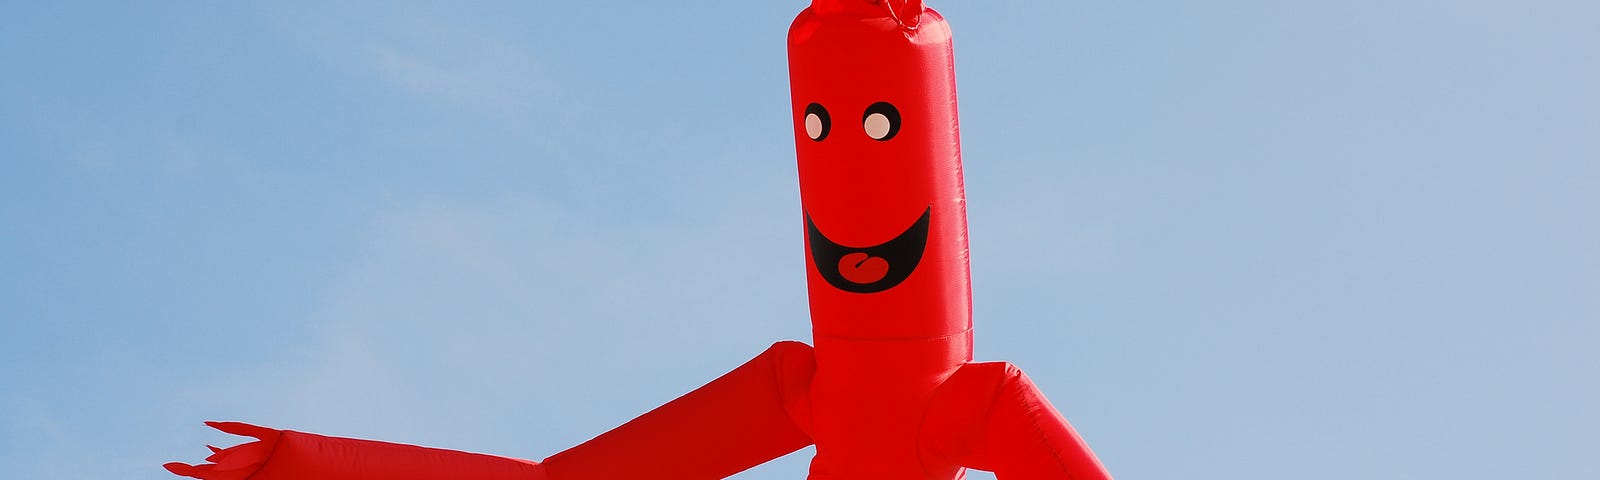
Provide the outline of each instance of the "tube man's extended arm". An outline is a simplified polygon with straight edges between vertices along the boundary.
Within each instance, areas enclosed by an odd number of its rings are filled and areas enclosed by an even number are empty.
[[[480,454],[281,430],[233,422],[208,422],[222,431],[257,438],[254,442],[214,451],[205,464],[168,463],[166,468],[176,474],[209,480],[428,480],[463,478],[478,480],[720,479],[812,444],[804,426],[809,416],[808,392],[814,365],[811,347],[797,342],[779,342],[762,354],[708,384],[593,439],[540,462]]]
[[[166,469],[176,474],[209,480],[427,480],[450,478],[471,478],[487,480],[545,480],[543,467],[532,461],[488,455],[358,439],[331,437],[295,431],[281,430],[234,422],[206,422],[211,426],[225,432],[257,438],[255,441],[224,449],[211,448],[214,454],[206,458],[207,464],[191,465],[176,462],[165,464]]]

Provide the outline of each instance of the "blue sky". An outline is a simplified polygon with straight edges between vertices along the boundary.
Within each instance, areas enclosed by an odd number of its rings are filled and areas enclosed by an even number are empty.
[[[537,2],[7,3],[0,13],[0,478],[168,478],[160,462],[201,458],[204,444],[234,441],[199,427],[202,419],[235,419],[294,429],[540,458],[592,436],[724,372],[781,338],[809,339],[783,40],[797,2]],[[1036,380],[1120,479],[1597,478],[1600,469],[1600,91],[1600,4],[1586,1],[1220,1],[1206,2],[935,2],[955,31],[980,359],[1015,361]],[[745,479],[803,478],[803,453],[742,474]]]

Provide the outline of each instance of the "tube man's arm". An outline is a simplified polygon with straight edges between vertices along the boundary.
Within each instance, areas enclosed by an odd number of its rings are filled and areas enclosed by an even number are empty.
[[[924,454],[946,459],[967,467],[994,472],[999,480],[1108,480],[1112,478],[1084,441],[1020,369],[1007,362],[967,363],[950,377],[936,393],[927,415],[922,440]]]
[[[697,389],[589,441],[544,460],[551,480],[624,479],[721,479],[812,444],[809,431],[809,387],[815,366],[811,347],[799,342],[779,342],[749,362]]]
[[[208,480],[429,480],[449,478],[469,478],[485,480],[545,480],[543,467],[535,462],[504,457],[367,440],[334,437],[263,427],[235,422],[206,422],[211,426],[228,433],[252,437],[257,440],[225,449],[211,448],[213,452],[206,464],[192,465],[174,462],[164,466],[175,474]]]
[[[275,429],[234,422],[207,422],[224,432],[253,437],[257,440],[226,449],[213,448],[207,464],[168,463],[166,468],[176,474],[209,480],[434,480],[456,478],[483,480],[567,480],[644,478],[669,480],[720,479],[812,444],[809,434],[809,386],[815,367],[811,347],[799,342],[779,342],[762,354],[712,382],[593,439],[540,462],[464,452]]]

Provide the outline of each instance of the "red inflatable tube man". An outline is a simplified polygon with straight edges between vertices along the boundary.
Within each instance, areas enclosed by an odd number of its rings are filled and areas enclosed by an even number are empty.
[[[966,467],[992,471],[1003,480],[1095,480],[1111,478],[1081,438],[1019,369],[1007,362],[974,363],[966,232],[950,30],[942,17],[916,0],[815,0],[792,24],[788,41],[814,348],[798,342],[779,342],[755,358],[712,382],[595,438],[540,462],[227,423],[211,423],[222,431],[255,437],[258,441],[215,452],[204,465],[167,464],[173,473],[211,480],[638,479],[720,479],[812,444],[817,446],[808,479],[961,479]]]

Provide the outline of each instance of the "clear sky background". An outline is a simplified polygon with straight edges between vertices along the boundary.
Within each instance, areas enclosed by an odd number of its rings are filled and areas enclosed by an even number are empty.
[[[203,458],[205,445],[237,441],[201,427],[202,419],[236,419],[287,428],[543,459],[706,382],[781,339],[810,340],[783,38],[803,0],[699,2],[5,2],[0,8],[0,479],[167,479],[160,462]],[[1600,19],[1600,3],[1587,0],[1089,2],[1085,1],[934,1],[954,26],[969,202],[979,359],[1015,361],[1034,378],[1120,479],[1600,479]],[[809,455],[799,453],[741,475],[743,479],[802,479]]]

